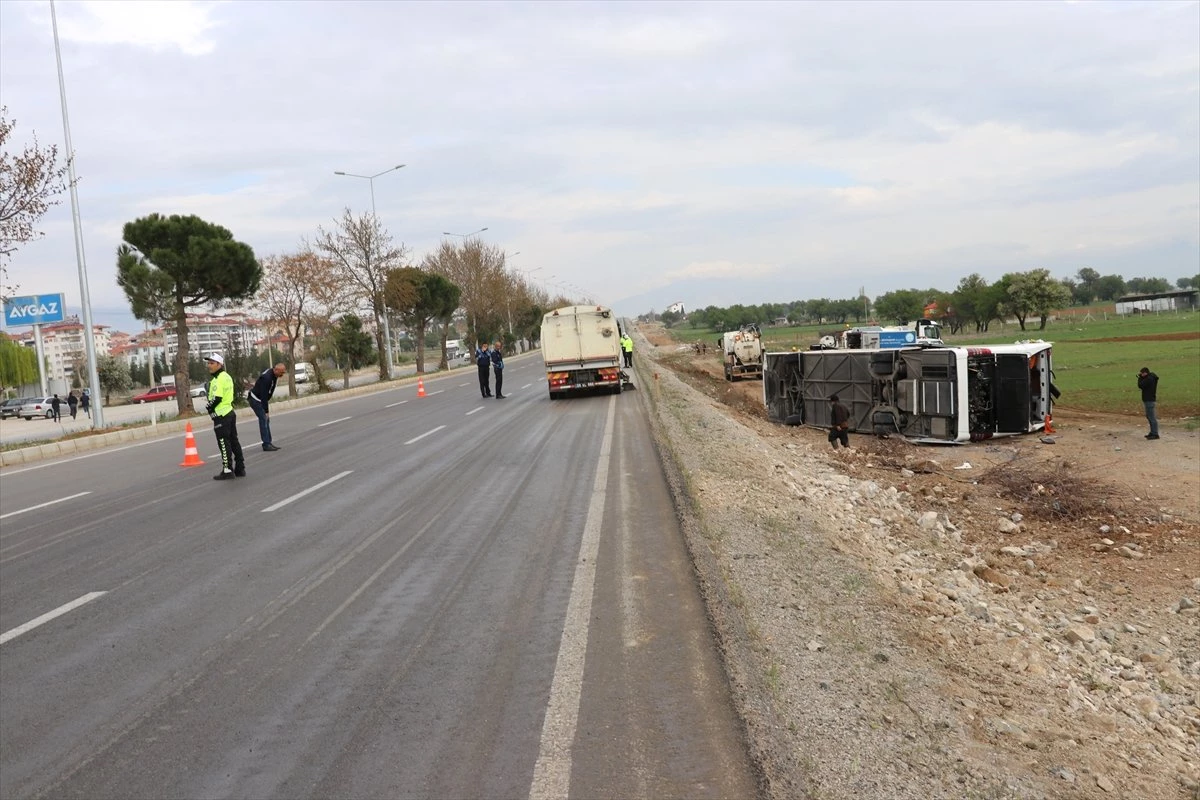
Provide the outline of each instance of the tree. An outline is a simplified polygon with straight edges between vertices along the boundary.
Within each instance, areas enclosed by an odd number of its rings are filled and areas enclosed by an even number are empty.
[[[922,318],[925,306],[934,293],[933,291],[926,292],[914,289],[890,291],[876,299],[875,304],[876,314],[880,320],[903,324]]]
[[[97,359],[97,367],[100,389],[104,392],[105,404],[109,405],[112,392],[126,392],[132,387],[132,378],[127,364],[109,355],[99,355]],[[188,397],[187,393],[183,392],[184,397]]]
[[[502,249],[472,237],[460,243],[443,241],[436,250],[423,260],[422,265],[427,270],[442,275],[460,288],[460,306],[466,317],[468,342],[490,339],[505,327],[507,320],[504,306],[496,303],[495,298],[502,297],[508,279],[504,270],[505,256]]]
[[[1097,271],[1088,267],[1084,267],[1079,270],[1076,275],[1078,282],[1073,294],[1074,294],[1078,303],[1085,305],[1091,302],[1096,297],[1097,289],[1097,285],[1101,277]]]
[[[1150,278],[1136,277],[1129,279],[1126,283],[1127,291],[1131,293],[1146,294],[1155,294],[1170,291],[1171,285],[1169,281],[1163,278]]]
[[[345,314],[334,328],[332,338],[338,352],[338,362],[343,374],[343,388],[349,388],[350,371],[363,367],[373,356],[372,337],[363,331],[361,319],[356,314]]]
[[[172,320],[177,338],[175,372],[176,386],[188,386],[189,341],[186,315],[188,307],[242,301],[253,296],[261,281],[262,269],[249,246],[234,240],[229,230],[191,215],[166,217],[156,213],[125,224],[123,231],[124,243],[118,248],[117,281],[130,301],[134,317],[149,322]],[[184,417],[192,413],[190,395],[180,391],[176,397],[179,414]]]
[[[1101,277],[1096,283],[1096,297],[1102,300],[1108,301],[1112,301],[1121,296],[1126,292],[1125,280],[1119,275],[1114,274]]]
[[[1016,317],[1022,331],[1026,330],[1026,321],[1029,315],[1038,315],[1040,319],[1039,329],[1044,329],[1051,311],[1069,304],[1070,300],[1070,293],[1066,286],[1051,277],[1048,269],[1036,269],[1027,272],[1007,274],[1002,280],[1007,280],[1007,296],[1001,303],[1002,308]]]
[[[1200,288],[1200,274],[1198,274],[1192,278],[1184,277],[1178,278],[1176,281],[1176,285],[1179,289]]]
[[[30,385],[38,381],[38,369],[36,351],[12,341],[8,337],[0,335],[0,389]]]
[[[50,207],[59,203],[58,197],[67,187],[64,177],[68,165],[58,163],[57,144],[41,149],[36,138],[17,155],[10,153],[9,141],[17,121],[8,119],[6,107],[0,107],[0,267],[9,260],[19,246],[43,235],[35,226]],[[15,287],[0,286],[0,295],[8,297]]]
[[[255,305],[262,310],[267,320],[282,327],[286,343],[288,364],[296,364],[296,348],[302,341],[308,319],[318,309],[321,298],[336,294],[335,272],[331,261],[318,255],[308,247],[296,253],[268,257],[262,261],[263,279],[255,300]],[[297,396],[294,371],[288,370],[289,396]]]
[[[374,214],[357,217],[347,208],[333,230],[319,229],[314,248],[333,263],[335,276],[355,288],[358,297],[370,307],[375,325],[375,338],[378,351],[382,354],[387,351],[384,328],[384,315],[386,311],[384,292],[388,272],[401,266],[408,252],[402,243],[398,246],[393,245],[391,237]],[[385,358],[380,358],[380,380],[390,380],[390,366]]]
[[[432,274],[416,267],[404,267],[389,271],[385,284],[385,300],[388,307],[396,311],[409,329],[415,334],[416,350],[416,369],[419,374],[425,372],[424,361],[425,337],[428,326],[440,309],[436,306],[430,293],[427,279]]]
[[[448,369],[447,346],[449,330],[452,324],[453,316],[459,306],[461,298],[461,288],[444,276],[434,273],[428,273],[426,279],[426,289],[431,299],[431,305],[434,313],[432,318],[441,323],[440,352],[439,369]]]

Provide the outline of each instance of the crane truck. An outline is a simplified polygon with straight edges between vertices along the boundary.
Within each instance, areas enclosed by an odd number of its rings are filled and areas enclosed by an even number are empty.
[[[734,381],[741,377],[762,378],[763,360],[763,348],[759,328],[754,325],[744,325],[737,331],[725,332],[720,341],[723,354],[725,380]]]
[[[576,305],[556,309],[544,315],[541,328],[541,350],[546,369],[550,400],[554,400],[586,391],[595,391],[619,394],[627,377],[621,369],[622,360],[619,324],[611,309],[600,305],[590,306]]]

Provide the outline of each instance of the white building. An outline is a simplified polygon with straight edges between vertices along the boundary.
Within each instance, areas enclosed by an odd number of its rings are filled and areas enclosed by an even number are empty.
[[[46,379],[53,386],[70,388],[75,386],[75,378],[78,373],[80,385],[86,385],[88,379],[86,347],[84,336],[84,327],[75,316],[66,318],[63,322],[42,325],[41,329],[45,362],[44,366]],[[93,343],[97,354],[107,354],[109,350],[109,325],[93,324]],[[17,335],[21,344],[31,348],[36,346],[34,332],[30,330]]]
[[[228,355],[230,351],[236,349],[245,354],[254,354],[264,343],[267,335],[261,322],[241,313],[232,313],[227,315],[195,314],[187,315],[189,353],[191,358],[201,359],[210,352],[215,351]],[[153,332],[162,335],[165,342],[168,363],[173,363],[178,349],[178,337],[170,323]]]
[[[684,315],[685,311],[684,304],[681,302],[677,302],[670,305],[666,310],[669,312]]]
[[[1124,295],[1116,300],[1115,309],[1118,315],[1196,310],[1200,291],[1196,289],[1181,289],[1157,293]]]

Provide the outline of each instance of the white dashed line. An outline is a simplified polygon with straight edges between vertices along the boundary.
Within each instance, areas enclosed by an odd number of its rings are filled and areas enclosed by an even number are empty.
[[[345,417],[339,418],[319,424],[317,427],[323,427],[351,419],[353,418],[350,415]]]
[[[465,415],[468,416],[472,415],[482,410],[483,410],[484,406],[480,406],[466,413]]]
[[[336,475],[311,487],[266,508],[262,509],[262,513],[269,513],[295,501],[336,481],[350,474],[353,471],[344,471]]]
[[[407,403],[409,400],[403,400],[398,402],[397,402],[386,405],[385,408],[390,408]]]
[[[5,643],[21,635],[104,595],[106,591],[98,591],[89,593],[0,635],[0,645]]]
[[[441,425],[427,432],[405,442],[403,443],[406,445],[412,444],[445,428],[445,425]]]
[[[55,500],[50,501],[26,508],[10,512],[4,514],[0,514],[0,520],[38,509],[84,496],[90,494],[90,491],[85,491]]]

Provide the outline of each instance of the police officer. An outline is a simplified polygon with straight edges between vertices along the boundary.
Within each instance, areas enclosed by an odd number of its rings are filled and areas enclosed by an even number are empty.
[[[475,354],[477,364],[481,394],[485,398],[492,396],[490,386],[489,371],[491,364],[491,356],[488,350],[489,346],[486,342],[481,341],[477,347]]]
[[[491,352],[491,362],[494,369],[496,390],[494,395],[498,399],[502,399],[506,396],[502,394],[503,372],[504,366],[501,341],[497,340]]]
[[[235,414],[233,410],[233,401],[235,394],[233,378],[224,370],[224,359],[220,353],[212,352],[204,359],[210,375],[206,390],[208,400],[206,410],[214,423],[214,428],[222,460],[222,471],[214,476],[214,480],[225,480],[246,476],[243,452],[237,435]]]
[[[263,452],[279,451],[279,447],[273,444],[269,420],[269,403],[276,388],[278,378],[282,377],[286,370],[286,365],[280,362],[262,372],[249,392],[247,399],[258,420]]]
[[[624,366],[629,367],[633,366],[632,365],[633,341],[627,332],[622,334],[620,342],[624,358]]]

